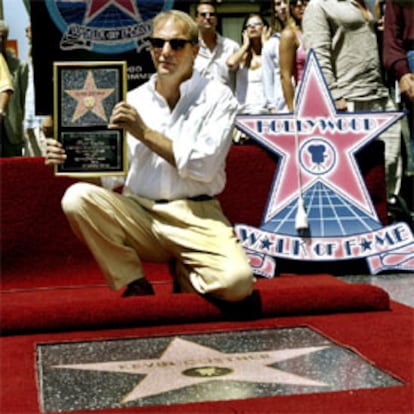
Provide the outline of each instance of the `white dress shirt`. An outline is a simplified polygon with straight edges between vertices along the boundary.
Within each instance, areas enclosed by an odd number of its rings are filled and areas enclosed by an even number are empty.
[[[199,71],[194,71],[192,77],[181,84],[181,96],[172,112],[165,99],[155,91],[156,73],[149,81],[128,93],[127,101],[136,108],[146,124],[151,128],[163,134],[173,141],[173,150],[177,167],[174,167],[131,135],[127,136],[128,146],[129,170],[125,182],[124,193],[130,193],[152,199],[166,199],[171,200],[195,196],[203,194],[214,196],[222,191],[225,185],[225,160],[231,144],[231,134],[238,109],[238,104],[229,88],[217,81],[211,81],[200,75]],[[106,177],[102,179],[104,187],[114,188],[121,183],[116,179]]]

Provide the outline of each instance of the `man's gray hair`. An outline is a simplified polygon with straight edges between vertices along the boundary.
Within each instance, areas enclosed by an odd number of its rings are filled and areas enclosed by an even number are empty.
[[[187,27],[188,31],[189,39],[196,43],[198,42],[198,26],[194,21],[191,16],[184,12],[177,10],[168,10],[170,11],[165,11],[158,14],[153,20],[152,31],[151,36],[154,29],[159,23],[167,20],[172,19],[183,22]]]

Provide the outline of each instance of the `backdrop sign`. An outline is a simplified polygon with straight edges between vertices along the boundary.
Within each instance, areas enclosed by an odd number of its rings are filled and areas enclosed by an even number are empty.
[[[127,61],[128,89],[134,88],[147,80],[153,71],[153,67],[148,48],[148,38],[154,16],[161,11],[171,9],[174,4],[174,0],[153,0],[149,1],[137,0],[31,0],[31,19],[33,42],[33,53],[34,73],[36,89],[36,113],[41,114],[51,114],[53,109],[53,84],[52,80],[53,62],[58,61],[97,61],[102,60]]]
[[[260,228],[242,224],[236,225],[236,232],[248,254],[257,274],[266,277],[274,277],[277,257],[290,260],[322,262],[358,259],[365,259],[372,274],[387,270],[401,270],[414,271],[414,237],[407,223],[397,223],[384,227],[378,217],[355,159],[355,154],[404,115],[400,112],[375,112],[363,113],[337,112],[314,52],[310,51],[301,85],[298,92],[295,113],[260,115],[238,115],[236,123],[237,127],[267,149],[280,157],[278,169],[269,196]]]

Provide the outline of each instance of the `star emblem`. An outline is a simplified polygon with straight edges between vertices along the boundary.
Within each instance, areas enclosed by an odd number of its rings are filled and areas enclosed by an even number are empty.
[[[264,238],[261,242],[262,244],[262,248],[265,249],[269,249],[272,245],[273,244],[268,238]]]
[[[98,89],[95,82],[92,71],[88,71],[88,72],[83,89],[75,90],[71,89],[65,90],[66,93],[77,101],[77,106],[72,117],[72,122],[74,122],[90,111],[97,115],[101,120],[108,121],[103,104],[104,99],[111,95],[116,90],[113,88],[108,88]]]
[[[366,251],[371,249],[372,241],[371,241],[364,239],[363,239],[360,244],[362,249],[364,250],[362,251]]]
[[[88,23],[96,17],[105,10],[111,6],[115,6],[116,7],[136,21],[140,21],[141,20],[139,12],[137,8],[135,0],[91,0],[88,2],[88,6],[85,17],[85,22]]]
[[[288,113],[261,115],[239,115],[235,124],[238,128],[271,151],[280,156],[278,172],[270,194],[264,217],[265,224],[309,189],[322,188],[319,184],[337,194],[372,218],[378,221],[376,213],[355,159],[355,155],[361,148],[374,139],[404,115],[400,112],[357,113],[349,112],[337,112],[313,50],[309,52],[303,78],[300,85],[296,101],[296,113]]]
[[[271,187],[262,220],[259,228],[246,224],[235,224],[235,232],[248,255],[255,274],[270,278],[275,276],[277,256],[287,260],[329,261],[366,259],[372,273],[394,269],[413,271],[414,238],[407,223],[397,223],[384,227],[379,219],[356,160],[356,154],[363,148],[404,116],[403,112],[394,111],[338,112],[328,88],[313,50],[309,50],[303,76],[296,96],[294,113],[261,114],[257,115],[239,114],[236,119],[236,127],[268,150],[278,155],[278,169]]]
[[[125,361],[62,365],[55,365],[54,368],[59,369],[89,370],[94,371],[116,372],[134,374],[145,374],[145,378],[138,383],[128,394],[123,397],[122,403],[127,403],[135,400],[210,381],[227,380],[262,383],[277,383],[320,387],[329,386],[326,383],[293,374],[271,367],[272,364],[320,351],[330,346],[320,346],[255,352],[235,353],[224,353],[188,340],[174,337],[160,357],[156,359],[144,359]]]

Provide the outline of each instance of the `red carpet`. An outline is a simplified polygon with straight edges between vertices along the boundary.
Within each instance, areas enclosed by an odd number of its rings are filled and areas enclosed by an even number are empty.
[[[60,203],[64,190],[76,180],[65,177],[54,177],[52,169],[44,165],[44,160],[38,157],[1,158],[0,163],[1,187],[0,240],[2,259],[1,289],[78,285],[103,283],[102,275],[85,247],[74,236],[61,209]],[[247,223],[257,228],[260,224],[277,165],[275,159],[260,147],[253,145],[233,146],[230,152],[227,165],[228,181],[225,189],[219,198],[225,212],[232,223]],[[375,141],[359,154],[358,160],[364,179],[381,222],[386,223],[387,217],[387,205],[384,187],[383,142]],[[277,269],[282,273],[297,273],[362,274],[366,268],[366,263],[342,261],[330,263],[321,262],[313,264],[279,260]],[[152,280],[164,280],[169,278],[168,267],[163,273],[158,266],[146,263],[145,270],[147,277]]]
[[[363,389],[339,392],[270,397],[254,399],[208,403],[195,403],[158,407],[110,409],[97,411],[97,413],[213,413],[287,413],[382,414],[409,414],[414,412],[413,387],[414,359],[412,359],[414,314],[412,309],[392,302],[392,311],[352,313],[346,314],[274,318],[267,318],[256,321],[233,321],[210,323],[159,326],[89,332],[74,332],[13,336],[0,338],[2,383],[0,406],[1,412],[9,414],[26,414],[39,413],[38,394],[35,366],[35,348],[37,343],[49,343],[117,338],[140,337],[221,331],[284,327],[309,326],[334,341],[350,348],[367,359],[376,366],[402,381],[405,385],[395,387],[371,389]],[[89,413],[92,411],[73,411],[73,413]]]
[[[251,298],[241,304],[226,304],[209,301],[195,294],[171,294],[171,284],[161,282],[155,286],[157,294],[153,296],[121,298],[119,292],[110,292],[106,286],[90,286],[42,288],[23,290],[2,290],[0,306],[2,316],[1,327],[3,335],[64,330],[106,329],[114,327],[217,321],[225,319],[238,320],[245,320],[284,315],[299,315],[384,310],[389,309],[389,298],[387,293],[378,287],[366,284],[348,284],[328,275],[308,276],[296,276],[290,275],[268,280],[261,279],[257,282],[255,291]]]
[[[0,412],[7,414],[26,414],[39,413],[38,390],[36,368],[36,344],[116,338],[139,337],[265,328],[308,326],[335,341],[351,348],[380,368],[404,382],[404,386],[385,388],[207,403],[198,403],[148,408],[129,408],[96,411],[100,413],[255,413],[403,414],[414,413],[413,393],[413,309],[391,302],[385,291],[370,285],[351,285],[326,275],[285,276],[258,282],[252,299],[241,306],[223,306],[192,294],[172,294],[168,267],[147,263],[145,269],[157,292],[155,297],[120,299],[120,292],[112,293],[104,286],[102,276],[87,250],[74,238],[60,209],[60,200],[65,187],[73,180],[53,177],[52,169],[44,168],[42,159],[2,160],[2,200],[1,225],[2,265],[0,306],[1,320],[0,355]],[[258,225],[275,169],[275,162],[259,148],[234,148],[230,160],[233,164],[228,190],[220,197],[225,211],[231,212],[232,222],[245,222]],[[374,156],[364,157],[363,174],[380,217],[386,220],[386,200],[384,195],[382,163],[373,162]],[[328,271],[344,270],[345,264],[341,262]],[[302,272],[311,273],[306,265],[300,264]],[[251,180],[253,172],[257,185],[252,187]],[[91,411],[72,411],[85,414]]]

